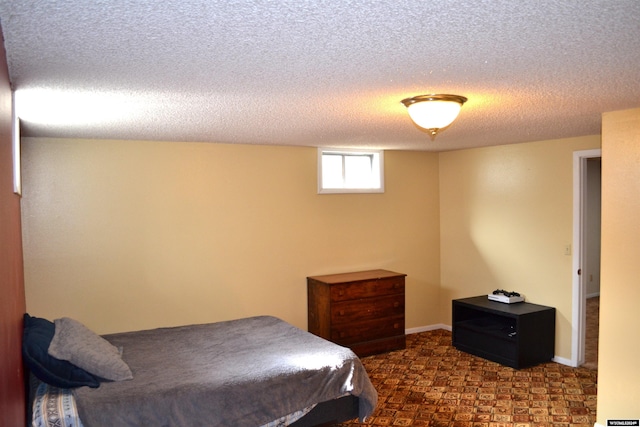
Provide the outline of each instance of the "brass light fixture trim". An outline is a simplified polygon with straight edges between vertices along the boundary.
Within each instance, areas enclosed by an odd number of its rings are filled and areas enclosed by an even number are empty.
[[[404,99],[401,102],[407,107],[409,114],[416,125],[427,130],[433,140],[438,132],[447,127],[455,120],[462,106],[468,99],[464,96],[449,94],[427,94]]]

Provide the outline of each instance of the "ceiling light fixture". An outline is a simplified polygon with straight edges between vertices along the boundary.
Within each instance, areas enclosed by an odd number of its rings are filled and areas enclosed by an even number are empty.
[[[462,106],[467,100],[467,98],[459,95],[441,94],[431,94],[429,95],[421,95],[405,99],[401,101],[406,107],[411,118],[418,126],[427,130],[433,140],[438,133],[452,123],[458,115]]]

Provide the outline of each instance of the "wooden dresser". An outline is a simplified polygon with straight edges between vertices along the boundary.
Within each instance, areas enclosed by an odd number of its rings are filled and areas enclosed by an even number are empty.
[[[308,326],[309,332],[336,343],[350,348],[359,356],[363,356],[405,348],[405,274],[384,270],[372,270],[366,271],[307,277],[308,299]]]

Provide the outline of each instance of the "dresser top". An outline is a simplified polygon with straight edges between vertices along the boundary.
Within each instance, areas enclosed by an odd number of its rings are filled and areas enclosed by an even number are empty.
[[[509,304],[491,300],[489,300],[487,295],[473,297],[453,300],[454,302],[481,309],[488,311],[499,312],[507,314],[519,315],[549,310],[555,310],[555,308],[527,302],[518,302]]]
[[[380,269],[374,270],[343,273],[308,277],[308,279],[312,279],[321,282],[330,284],[335,283],[353,282],[360,281],[379,279],[394,277],[405,277],[406,274]]]

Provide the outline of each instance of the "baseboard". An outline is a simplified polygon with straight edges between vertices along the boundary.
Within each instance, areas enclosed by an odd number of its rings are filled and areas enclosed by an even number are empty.
[[[554,356],[552,359],[552,361],[560,364],[572,367],[577,367],[572,363],[571,359],[563,358],[558,356]]]
[[[598,297],[600,296],[600,292],[596,292],[594,293],[588,294],[586,295],[586,299],[592,298],[594,297]]]
[[[405,330],[405,334],[413,334],[428,331],[440,329],[444,329],[450,331],[453,329],[450,325],[440,324],[436,324],[434,325],[423,326],[421,327],[409,328]]]

